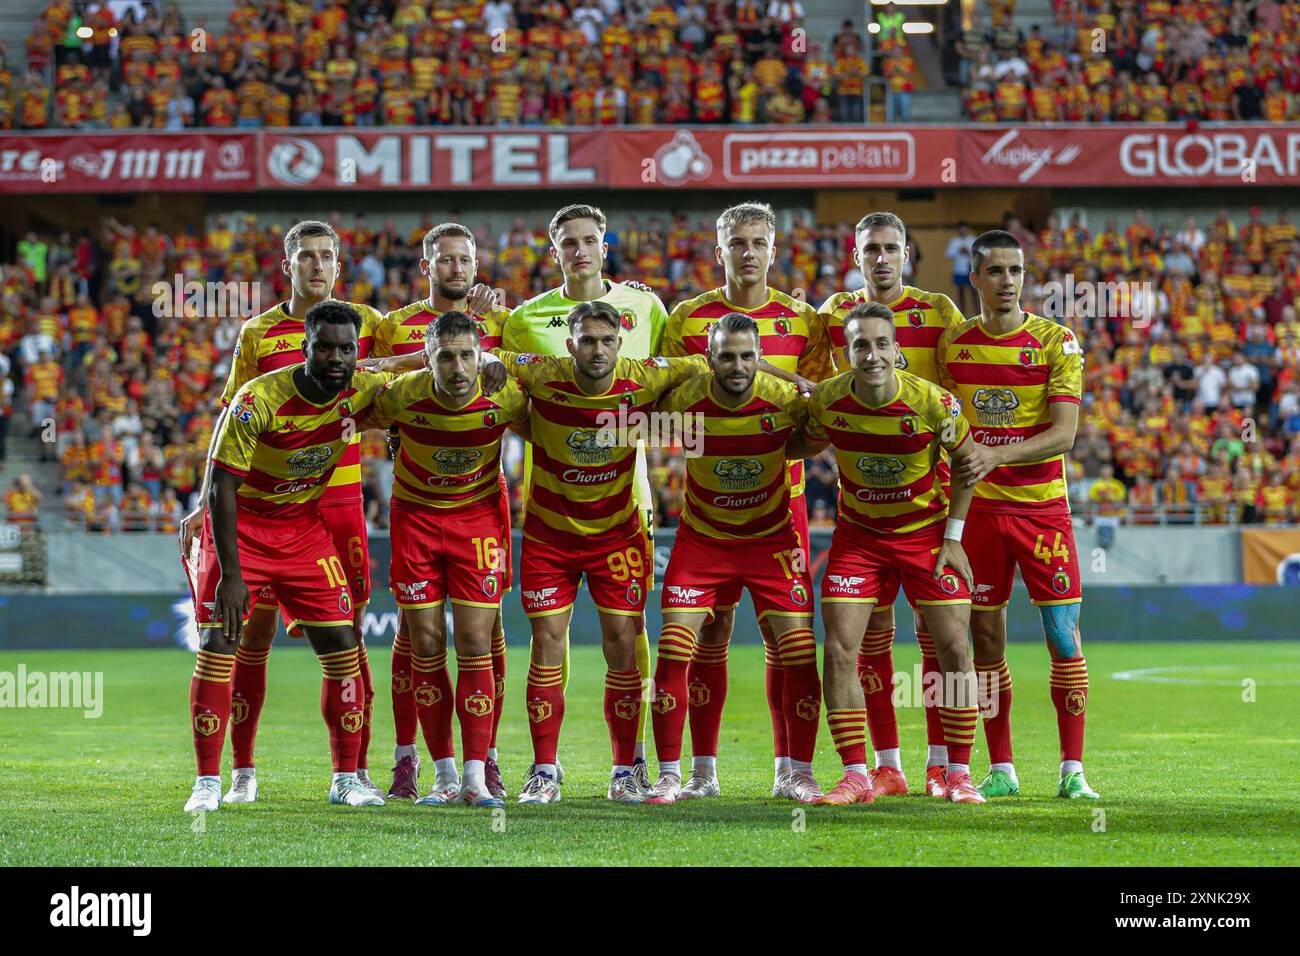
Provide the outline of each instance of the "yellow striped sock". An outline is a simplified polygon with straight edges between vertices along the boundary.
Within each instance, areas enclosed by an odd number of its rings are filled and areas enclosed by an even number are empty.
[[[816,664],[817,656],[815,634],[811,628],[802,627],[792,629],[781,634],[777,639],[778,650],[783,664],[788,667]]]
[[[195,668],[193,676],[198,679],[218,683],[229,683],[235,664],[236,656],[222,654],[201,650],[197,652]]]
[[[694,631],[686,625],[675,623],[664,624],[658,643],[658,657],[674,661],[689,662],[696,644],[696,636]]]

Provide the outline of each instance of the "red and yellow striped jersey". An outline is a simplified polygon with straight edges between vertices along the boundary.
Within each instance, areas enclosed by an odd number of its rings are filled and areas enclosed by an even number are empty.
[[[640,527],[633,496],[633,472],[637,457],[637,443],[630,431],[652,411],[661,394],[696,374],[707,371],[707,361],[700,357],[680,358],[618,359],[609,391],[599,395],[586,395],[575,382],[573,359],[498,350],[510,374],[524,386],[531,399],[530,427],[533,450],[531,484],[525,513],[524,536],[559,546],[590,550],[633,534]],[[620,419],[628,425],[630,434],[620,436],[616,430]]]
[[[371,354],[376,357],[399,356],[423,351],[425,334],[428,324],[438,318],[442,313],[432,308],[427,298],[385,314],[375,331]],[[472,315],[479,331],[481,349],[486,350],[501,347],[501,335],[504,324],[510,313],[508,309],[496,307],[485,316]]]
[[[870,406],[853,392],[853,372],[844,372],[818,386],[809,402],[806,434],[814,440],[829,441],[835,448],[840,484],[838,515],[877,533],[909,533],[947,517],[948,502],[937,466],[944,451],[951,452],[967,439],[971,428],[961,414],[961,403],[943,388],[902,370],[896,372],[899,387],[895,398],[881,407]]]
[[[304,362],[302,349],[305,337],[304,322],[288,314],[287,303],[281,303],[271,309],[245,321],[241,328],[229,376],[221,397],[222,407],[229,406],[238,392],[255,377]],[[361,501],[360,436],[358,432],[343,459],[333,471],[325,501]],[[362,324],[358,344],[358,359],[368,357],[376,330],[382,316],[371,306],[348,302],[361,314]]]
[[[1050,428],[1050,404],[1061,401],[1081,403],[1082,348],[1070,330],[1047,319],[1024,312],[1024,322],[1013,331],[997,336],[986,331],[978,315],[943,333],[937,355],[943,384],[961,398],[976,441],[987,446],[1018,444]],[[1069,510],[1063,455],[1059,454],[1046,459],[998,466],[975,487],[972,507],[1015,513],[1027,507]]]
[[[357,418],[368,407],[384,383],[396,377],[390,373],[355,372],[350,386],[321,406],[303,397],[294,383],[293,365],[254,378],[238,392],[218,436],[212,462],[244,479],[237,496],[240,509],[291,520],[314,511],[351,445],[344,436],[359,434]]]
[[[677,305],[669,317],[662,340],[662,353],[668,356],[707,355],[708,336],[714,322],[733,311],[752,317],[759,326],[761,356],[768,364],[785,372],[797,374],[813,382],[821,382],[835,373],[825,322],[810,305],[782,292],[769,288],[767,301],[758,309],[745,309],[734,306],[725,299],[725,288],[717,288]],[[804,492],[803,463],[791,462],[789,472],[792,494],[798,496]]]
[[[787,525],[790,519],[790,487],[784,449],[792,432],[802,427],[808,410],[794,385],[759,371],[750,400],[738,409],[724,406],[713,397],[713,373],[695,376],[663,397],[659,403],[660,412],[679,413],[703,424],[702,453],[686,457],[687,472],[682,522],[698,533],[715,538],[753,538],[771,534]]]
[[[472,399],[459,409],[446,406],[435,391],[433,372],[426,369],[406,373],[384,386],[365,415],[363,426],[385,428],[396,423],[402,439],[393,468],[393,496],[421,506],[442,509],[455,508],[474,503],[499,493],[500,452],[501,436],[511,423],[526,420],[528,399],[516,381],[511,380],[499,391],[487,397],[478,389]]]
[[[900,368],[935,384],[941,384],[935,358],[935,349],[944,331],[961,323],[964,319],[955,304],[946,295],[904,286],[899,300],[886,304],[895,314],[896,341],[902,356]],[[864,289],[837,293],[825,301],[818,311],[825,319],[835,361],[840,364],[845,361],[843,353],[845,346],[844,319],[856,305],[869,301]]]

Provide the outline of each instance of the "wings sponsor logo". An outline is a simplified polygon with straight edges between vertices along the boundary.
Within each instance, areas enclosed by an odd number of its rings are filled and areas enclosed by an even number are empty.
[[[286,462],[292,475],[298,477],[321,476],[333,457],[335,449],[328,445],[322,445],[300,450],[289,457]]]
[[[613,459],[612,443],[608,441],[608,436],[601,434],[609,430],[579,429],[570,433],[566,439],[566,444],[577,464],[597,465],[609,463]]]
[[[698,589],[680,586],[668,586],[666,589],[669,595],[669,599],[670,603],[693,603],[705,593],[702,589]]]
[[[834,594],[856,594],[866,579],[861,576],[850,576],[831,574],[826,576],[831,583],[830,592]]]
[[[1015,412],[1020,403],[1015,393],[1009,388],[990,387],[977,389],[971,401],[977,412],[977,420],[980,424],[1005,427],[1014,425],[1016,419]]]
[[[763,473],[763,463],[756,459],[723,458],[716,462],[713,470],[724,490],[749,490],[758,487]]]
[[[896,458],[883,456],[861,456],[855,464],[864,483],[874,487],[888,487],[896,485],[899,478],[905,470],[906,466],[902,461]]]
[[[477,449],[461,449],[439,448],[432,457],[432,461],[441,473],[451,475],[463,475],[476,467],[482,453]]]
[[[558,591],[558,587],[553,587],[535,590],[524,590],[522,594],[532,608],[539,608],[556,606],[558,603],[554,596]]]
[[[405,603],[410,603],[426,600],[426,592],[429,582],[425,580],[414,582],[396,582],[395,585],[401,597]]]

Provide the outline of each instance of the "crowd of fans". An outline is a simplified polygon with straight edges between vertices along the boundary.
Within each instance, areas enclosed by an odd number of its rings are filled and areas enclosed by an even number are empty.
[[[967,117],[978,122],[1102,122],[1119,121],[1142,122],[1245,120],[1292,121],[1300,118],[1300,5],[1274,0],[1233,0],[1229,3],[1167,0],[1054,0],[1057,20],[1045,31],[1035,24],[1026,36],[998,6],[990,28],[977,18],[956,42]]]
[[[860,34],[848,22],[825,42],[810,42],[802,26],[805,6],[797,0],[400,0],[235,0],[225,25],[188,22],[174,1],[159,7],[145,0],[119,23],[104,0],[53,0],[41,15],[27,44],[25,66],[0,64],[0,128],[132,128],[457,125],[559,125],[862,122],[868,67]],[[900,33],[885,48],[899,73],[893,47],[906,48]]]
[[[1212,223],[1150,224],[1140,210],[1122,225],[1110,220],[1093,234],[1075,214],[1067,225],[1054,215],[1036,232],[1009,216],[1004,224],[1029,250],[1023,307],[1070,325],[1085,346],[1085,394],[1078,440],[1069,461],[1071,492],[1082,514],[1130,515],[1131,520],[1300,521],[1300,238],[1284,211],[1268,218],[1255,208],[1236,226],[1223,211]],[[75,522],[93,530],[170,529],[193,502],[214,421],[215,397],[224,383],[242,315],[214,314],[188,298],[177,313],[174,280],[248,283],[244,314],[270,307],[290,292],[279,269],[283,228],[248,216],[216,216],[205,235],[104,221],[99,234],[27,235],[18,245],[18,261],[0,266],[0,360],[46,456],[61,463],[63,502]],[[646,281],[670,306],[719,284],[711,220],[678,214],[610,222],[608,276]],[[427,295],[427,280],[418,274],[418,242],[433,220],[402,233],[391,220],[373,227],[362,214],[347,222],[331,217],[345,247],[337,297],[391,310]],[[819,225],[798,216],[782,236],[768,282],[779,289],[804,289],[811,304],[864,282],[852,261],[852,224]],[[511,306],[563,281],[547,250],[544,219],[476,228],[481,281],[502,289]],[[375,526],[383,526],[392,473],[382,436],[367,433],[363,455],[367,510]],[[662,523],[672,525],[680,511],[684,464],[678,449],[655,449],[650,456]],[[814,526],[834,520],[834,459],[823,455],[808,467],[808,499]],[[1080,289],[1124,289],[1089,312]],[[512,443],[504,457],[516,487],[522,457]]]

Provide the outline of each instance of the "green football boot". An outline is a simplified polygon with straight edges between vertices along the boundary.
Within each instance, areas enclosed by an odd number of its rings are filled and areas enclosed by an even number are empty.
[[[1090,788],[1082,772],[1069,772],[1061,779],[1058,790],[1058,797],[1074,799],[1101,800],[1100,795]]]
[[[977,788],[978,792],[987,799],[992,798],[1015,796],[1020,795],[1020,788],[1018,782],[1010,775],[1003,770],[990,771]]]

